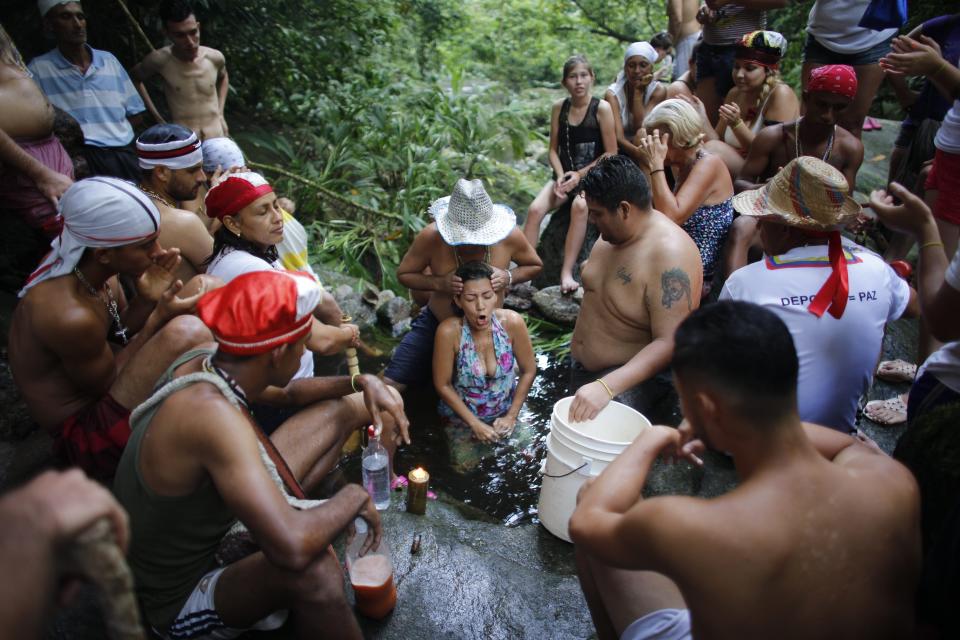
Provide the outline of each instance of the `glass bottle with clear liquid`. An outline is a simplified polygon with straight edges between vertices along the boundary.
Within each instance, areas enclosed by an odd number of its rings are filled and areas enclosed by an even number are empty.
[[[371,425],[368,429],[369,442],[362,454],[362,479],[363,485],[373,500],[377,510],[387,510],[390,505],[390,460],[387,452],[380,442],[379,433]]]

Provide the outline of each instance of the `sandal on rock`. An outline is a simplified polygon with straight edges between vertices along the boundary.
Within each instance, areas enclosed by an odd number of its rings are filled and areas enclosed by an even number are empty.
[[[864,120],[864,122],[862,126],[862,130],[866,131],[877,130],[882,130],[882,125],[877,119],[868,116]]]
[[[895,359],[881,362],[876,371],[876,377],[887,382],[913,382],[916,376],[917,368],[915,364],[907,362],[901,359]]]
[[[899,395],[885,400],[874,400],[867,403],[864,408],[863,414],[872,421],[880,425],[887,426],[893,426],[900,425],[906,422],[907,418],[907,406]]]

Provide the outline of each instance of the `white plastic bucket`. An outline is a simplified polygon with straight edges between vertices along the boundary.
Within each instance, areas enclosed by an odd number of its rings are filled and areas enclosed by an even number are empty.
[[[569,542],[568,523],[576,505],[576,496],[581,486],[588,478],[597,476],[645,429],[652,425],[640,412],[613,400],[592,420],[584,422],[569,422],[569,409],[574,398],[566,397],[555,403],[551,418],[551,429],[547,439],[547,455],[541,468],[542,478],[538,509],[540,522],[554,535]]]

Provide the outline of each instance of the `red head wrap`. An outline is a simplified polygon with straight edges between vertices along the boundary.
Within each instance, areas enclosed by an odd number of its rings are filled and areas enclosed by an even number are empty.
[[[205,198],[206,210],[208,216],[222,221],[223,217],[235,215],[243,208],[264,195],[273,192],[272,188],[260,174],[252,172],[242,172],[229,174],[209,190]]]
[[[238,355],[257,355],[298,340],[309,333],[312,325],[312,312],[320,300],[321,290],[317,282],[306,273],[278,271],[261,271],[240,275],[224,286],[205,294],[197,304],[197,315],[212,331],[221,351]]]
[[[824,92],[837,94],[848,98],[852,100],[856,95],[858,84],[857,77],[853,68],[848,65],[827,65],[816,68],[812,71],[806,88],[807,92]]]

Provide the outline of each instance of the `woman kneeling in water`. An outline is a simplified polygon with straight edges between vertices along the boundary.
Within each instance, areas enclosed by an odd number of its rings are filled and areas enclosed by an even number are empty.
[[[462,316],[448,318],[439,325],[436,334],[433,359],[433,381],[440,399],[439,410],[441,415],[469,426],[478,440],[491,443],[512,434],[519,411],[529,392],[536,374],[536,364],[532,346],[523,317],[511,310],[496,308],[497,296],[490,281],[492,269],[484,263],[473,261],[460,266],[455,273],[462,281],[462,292],[452,297]]]

